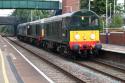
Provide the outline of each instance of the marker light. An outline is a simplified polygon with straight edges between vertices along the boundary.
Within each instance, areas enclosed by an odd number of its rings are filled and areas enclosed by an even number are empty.
[[[93,40],[95,39],[95,34],[91,34],[90,38]]]
[[[76,40],[79,40],[80,39],[80,35],[78,34],[76,34],[75,37]]]
[[[84,20],[84,16],[82,16],[81,19]]]

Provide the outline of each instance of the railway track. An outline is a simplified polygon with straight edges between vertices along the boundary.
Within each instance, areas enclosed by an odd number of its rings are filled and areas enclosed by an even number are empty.
[[[74,62],[73,60],[73,63],[75,63],[81,66],[83,67],[81,68],[85,68],[85,67],[89,69],[98,73],[102,73],[101,74],[109,77],[109,79],[114,79],[112,80],[117,81],[119,82],[115,82],[117,83],[121,82],[120,83],[125,81],[125,75],[124,75],[125,73],[121,70],[115,69],[115,67],[112,68],[111,66],[105,65],[101,63],[93,61],[76,61]],[[71,70],[69,70],[71,69],[67,70],[68,66],[59,66],[57,63],[53,64],[55,63],[50,63],[52,62],[51,60],[49,61],[46,59],[44,58],[46,57],[42,58],[43,57],[39,56],[40,55],[39,51],[38,53],[36,49],[36,52],[33,51],[29,48],[31,47],[27,47],[30,49],[28,49],[23,46],[27,46],[25,45],[21,45],[16,42],[15,42],[10,39],[8,40],[10,40],[14,43],[18,45],[32,53],[36,55],[40,58],[43,59],[48,62],[49,63],[53,65],[62,71],[66,73],[64,74],[66,74],[79,81],[77,82],[80,83],[84,83],[82,82],[93,83],[102,83],[106,82],[107,83],[105,80],[105,79],[101,82],[96,80],[95,82],[95,79],[91,78],[85,76],[86,74],[84,76],[84,72],[83,74],[76,73],[78,72],[74,73],[71,73]],[[88,73],[87,75],[91,77],[90,75]],[[116,75],[117,74],[119,75]],[[101,80],[101,77],[100,78]]]
[[[58,66],[47,60],[41,57],[33,51],[30,50],[19,44],[15,42],[8,38],[7,39],[9,40],[22,48],[35,55],[39,58],[51,65],[55,67],[53,68],[55,68],[62,72],[66,75],[67,75],[73,79],[74,80],[76,80],[76,82],[81,83],[86,83],[86,81],[84,81],[76,77],[70,73],[66,71]]]
[[[74,62],[82,66],[86,67],[95,71],[103,74],[107,76],[111,77],[120,81],[125,82],[125,69],[122,69],[114,65],[108,64],[103,61],[94,59],[95,60],[85,61],[76,61]]]
[[[118,63],[106,60],[98,58],[94,59],[92,59],[92,61],[105,65],[106,65],[113,68],[123,71],[125,74],[125,65]]]

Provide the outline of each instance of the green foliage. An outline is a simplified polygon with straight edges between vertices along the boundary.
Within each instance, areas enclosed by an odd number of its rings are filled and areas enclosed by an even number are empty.
[[[106,8],[105,9],[106,5],[106,4],[104,0],[97,0],[93,1],[93,4],[91,4],[92,6],[91,5],[92,9],[90,9],[96,12],[96,13],[100,15],[101,14],[105,14]]]
[[[14,34],[14,29],[12,25],[0,25],[0,33],[1,35],[5,35],[8,36],[6,35],[13,36]]]
[[[120,4],[119,3],[116,7],[117,12],[115,13],[120,13],[124,12],[124,8],[123,10],[124,5]]]
[[[92,1],[91,2],[91,10],[92,10],[98,14],[99,15],[105,14],[106,12],[106,0],[94,0]],[[81,0],[81,9],[88,9],[88,4],[89,6],[88,1],[90,0]],[[113,15],[114,5],[114,0],[108,0],[108,10],[109,12],[110,10],[110,3],[112,3],[111,7],[112,9],[112,13]],[[116,7],[116,11],[122,11],[120,10],[124,7],[120,5],[119,5],[117,6]],[[108,15],[109,15],[109,13],[108,11]],[[117,0],[116,1],[117,3]]]
[[[108,22],[108,28],[120,28],[123,24],[124,23],[123,20],[122,15],[114,15],[116,16],[112,17],[111,22],[112,23]],[[104,26],[105,29],[106,27],[105,23],[106,25],[105,18],[100,17],[100,30],[102,31]]]
[[[123,24],[123,19],[121,15],[116,15],[112,18],[112,22],[110,26],[110,27],[114,27],[115,28],[116,27],[117,28],[122,26]]]
[[[32,15],[32,20],[35,20],[43,18],[50,16],[49,12],[50,14],[50,12],[46,10],[36,10],[22,9],[19,9],[15,10],[15,12],[11,15],[13,16],[17,16],[19,19],[21,23],[27,22],[31,21],[31,17]]]
[[[104,19],[100,17],[99,19],[100,25],[100,31],[104,30],[103,29],[104,26],[105,28],[105,23]]]
[[[80,4],[81,9],[87,9],[88,7],[88,0],[80,0],[81,6]]]
[[[93,3],[92,7],[93,6],[92,10],[96,12],[97,14],[101,15],[106,13],[106,0],[94,0]],[[112,6],[111,4],[112,11],[111,11],[113,15],[114,4],[114,0],[108,0],[108,6],[107,4],[108,8],[108,11],[110,11],[110,3],[112,3]],[[111,12],[108,12],[108,16],[109,14]]]

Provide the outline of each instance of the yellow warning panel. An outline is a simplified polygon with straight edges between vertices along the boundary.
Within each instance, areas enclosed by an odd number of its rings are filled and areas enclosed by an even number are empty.
[[[70,31],[70,42],[74,42],[79,41],[79,42],[86,41],[99,41],[99,30],[85,30],[83,31]]]

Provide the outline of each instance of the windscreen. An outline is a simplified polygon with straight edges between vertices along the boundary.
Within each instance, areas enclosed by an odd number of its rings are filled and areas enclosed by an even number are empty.
[[[98,18],[97,18],[94,16],[75,16],[71,17],[71,19],[70,24],[72,28],[79,28],[80,27],[84,29],[90,29],[95,27],[96,29],[99,25],[99,21]]]

